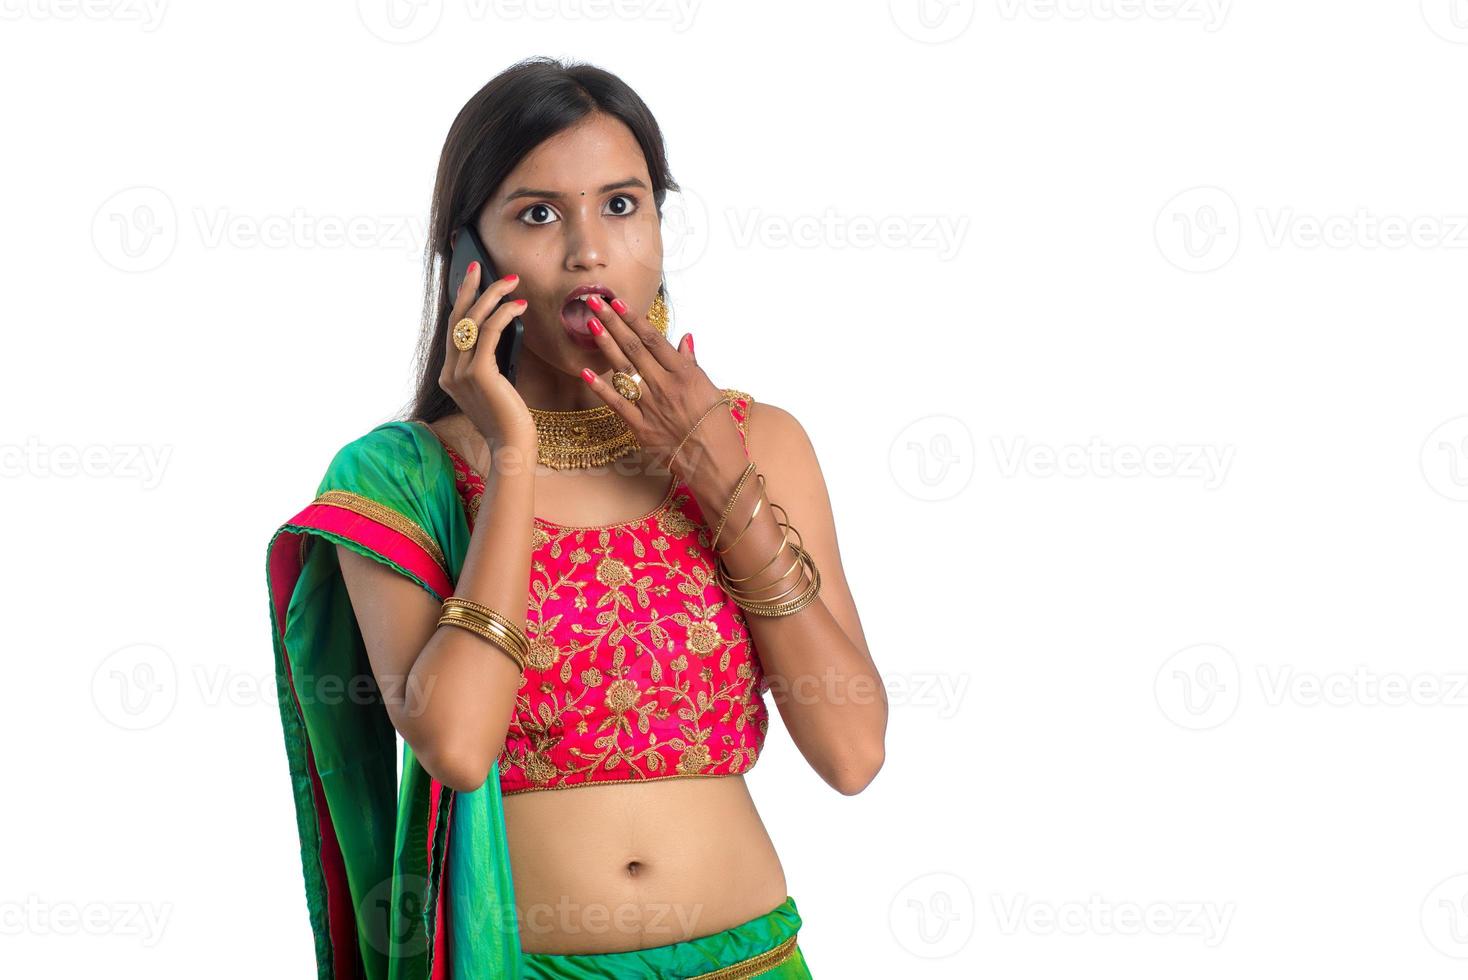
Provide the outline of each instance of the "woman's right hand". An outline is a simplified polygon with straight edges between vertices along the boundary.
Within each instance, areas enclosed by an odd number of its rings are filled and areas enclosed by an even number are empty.
[[[448,321],[446,356],[439,383],[492,447],[504,445],[515,446],[534,454],[537,443],[534,421],[522,397],[498,368],[494,352],[502,332],[525,308],[524,300],[501,302],[518,284],[518,276],[502,278],[490,284],[479,298],[471,303],[483,272],[482,264],[475,262],[470,267],[458,290]],[[479,326],[476,344],[467,351],[459,351],[453,340],[453,326],[467,316]]]

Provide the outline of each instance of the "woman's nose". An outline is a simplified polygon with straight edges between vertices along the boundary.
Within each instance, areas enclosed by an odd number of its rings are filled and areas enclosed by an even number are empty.
[[[577,215],[568,223],[567,250],[567,265],[571,268],[587,268],[605,265],[608,254],[608,232],[596,215]]]

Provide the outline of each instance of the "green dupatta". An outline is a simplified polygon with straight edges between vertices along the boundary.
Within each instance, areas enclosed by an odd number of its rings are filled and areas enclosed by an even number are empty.
[[[474,793],[457,793],[432,778],[404,743],[400,781],[396,769],[396,734],[380,698],[332,545],[343,545],[395,569],[439,600],[453,593],[470,536],[449,457],[427,427],[400,420],[383,423],[336,452],[311,504],[274,532],[268,546],[267,569],[276,677],[319,980],[459,980],[521,976],[522,966],[499,784],[495,773]]]

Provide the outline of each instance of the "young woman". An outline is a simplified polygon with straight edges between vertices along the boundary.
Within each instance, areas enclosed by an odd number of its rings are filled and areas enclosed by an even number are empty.
[[[810,977],[796,938],[801,919],[743,776],[756,762],[768,726],[767,691],[806,761],[836,791],[857,794],[881,768],[888,705],[842,571],[826,487],[807,435],[790,413],[709,380],[688,336],[668,341],[659,211],[672,182],[658,126],[642,100],[615,76],[593,67],[532,58],[493,78],[457,115],[442,152],[433,200],[422,373],[411,417],[381,424],[336,453],[313,502],[272,536],[268,557],[272,628],[319,977]],[[462,282],[446,281],[452,249],[464,224],[475,228],[500,278],[472,266]],[[513,384],[499,371],[493,351],[514,317],[526,326]],[[757,285],[730,293],[741,308],[759,309]]]

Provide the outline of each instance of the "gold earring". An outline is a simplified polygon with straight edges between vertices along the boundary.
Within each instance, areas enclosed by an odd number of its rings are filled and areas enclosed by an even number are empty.
[[[662,335],[667,335],[669,310],[661,293],[655,296],[651,306],[646,314],[648,322],[654,326]]]

